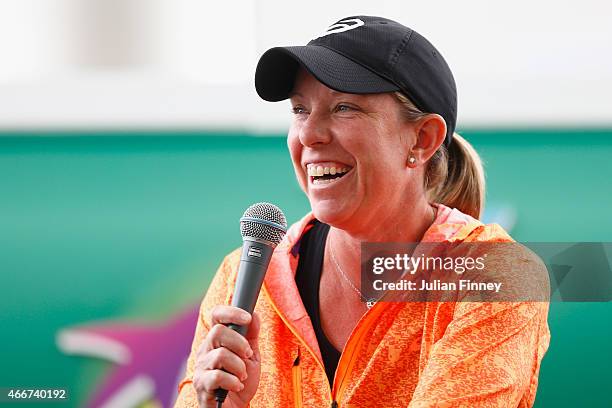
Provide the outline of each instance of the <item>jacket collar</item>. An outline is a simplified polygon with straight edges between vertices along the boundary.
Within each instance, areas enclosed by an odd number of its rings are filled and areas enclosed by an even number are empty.
[[[309,317],[301,300],[295,280],[295,275],[298,263],[299,248],[301,237],[312,227],[312,223],[315,218],[313,213],[309,213],[300,220],[292,225],[281,242],[275,249],[264,282],[265,292],[279,314],[312,348],[321,357],[316,336]],[[448,207],[442,204],[432,204],[438,208],[437,216],[433,223],[423,236],[422,242],[438,242],[463,240],[477,228],[483,226],[481,222],[453,208]]]

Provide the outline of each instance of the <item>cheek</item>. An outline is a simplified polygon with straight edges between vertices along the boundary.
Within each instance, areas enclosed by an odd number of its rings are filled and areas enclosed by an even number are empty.
[[[364,169],[364,175],[371,191],[391,190],[399,187],[405,176],[407,156],[405,144],[399,141],[399,136],[395,133],[387,131],[388,132],[372,133],[373,137],[369,146],[360,148],[361,159]]]
[[[295,132],[290,131],[288,135],[287,141],[287,145],[294,168],[295,173],[299,183],[303,190],[305,189],[305,177],[304,173],[302,169],[301,162],[302,146]]]
[[[301,159],[301,145],[297,136],[295,132],[290,131],[287,138],[287,145],[293,164],[298,167]]]

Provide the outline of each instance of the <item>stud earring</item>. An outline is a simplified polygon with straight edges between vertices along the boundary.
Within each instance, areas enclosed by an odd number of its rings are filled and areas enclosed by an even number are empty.
[[[410,164],[415,164],[416,162],[416,158],[414,156],[410,156],[408,161],[409,161]]]

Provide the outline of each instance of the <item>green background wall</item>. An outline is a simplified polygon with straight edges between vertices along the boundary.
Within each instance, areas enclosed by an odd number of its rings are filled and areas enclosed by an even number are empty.
[[[4,134],[0,141],[0,386],[67,387],[73,395],[67,406],[79,406],[110,365],[106,361],[63,355],[55,346],[55,335],[60,328],[99,320],[154,321],[162,319],[199,300],[223,255],[241,244],[237,220],[247,206],[263,199],[282,207],[291,223],[308,211],[308,203],[295,182],[283,136],[255,137],[244,134],[181,133],[146,134]],[[487,203],[491,206],[512,206],[518,218],[512,234],[521,241],[612,241],[612,130],[567,131],[541,130],[529,131],[469,130],[462,133],[473,143],[485,161],[488,185]],[[542,364],[536,407],[610,406],[612,319],[612,303],[552,304],[550,311],[551,346]]]

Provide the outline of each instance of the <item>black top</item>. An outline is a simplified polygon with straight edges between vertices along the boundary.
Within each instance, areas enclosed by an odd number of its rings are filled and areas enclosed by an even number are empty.
[[[302,301],[309,316],[312,322],[322,356],[327,376],[331,387],[333,386],[333,381],[335,373],[341,354],[329,341],[322,329],[319,311],[319,287],[322,271],[325,243],[330,227],[330,226],[315,220],[315,225],[303,235],[300,242],[298,266],[295,277],[296,282]]]

